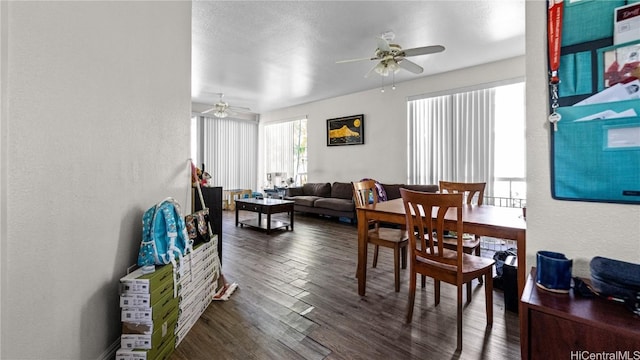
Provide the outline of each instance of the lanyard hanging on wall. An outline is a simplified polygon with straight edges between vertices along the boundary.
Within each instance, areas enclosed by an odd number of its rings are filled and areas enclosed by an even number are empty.
[[[563,6],[563,0],[549,0],[548,5],[548,49],[550,73],[550,78],[549,82],[551,95],[551,113],[547,119],[554,125],[554,131],[557,131],[557,123],[561,117],[556,111],[558,107],[558,85],[560,81],[558,72],[560,63],[561,41]]]

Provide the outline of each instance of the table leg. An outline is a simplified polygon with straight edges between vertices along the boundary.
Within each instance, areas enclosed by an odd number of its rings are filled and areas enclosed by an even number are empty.
[[[518,299],[521,299],[526,282],[526,277],[527,273],[526,268],[526,232],[522,231],[517,236],[517,258],[518,260],[517,277]],[[527,332],[527,315],[524,310],[524,306],[522,302],[518,300],[518,306],[520,321],[521,351],[522,359],[528,359],[528,349],[527,342],[528,340],[523,338]]]
[[[295,230],[294,229],[294,212],[293,208],[289,211],[290,217],[290,221],[291,231]]]
[[[366,211],[359,209],[357,210],[358,224],[358,255],[357,268],[358,288],[358,292],[360,296],[365,296],[366,283],[367,251],[368,253],[367,244],[367,238],[368,228],[367,223],[368,223]]]
[[[237,208],[235,208],[235,225],[237,228],[239,221],[239,209]]]
[[[269,234],[271,229],[271,213],[269,210],[267,213],[267,222],[266,233]]]
[[[519,299],[522,295],[526,281],[526,233],[523,231],[517,235],[517,258],[518,264],[517,275],[518,295]]]

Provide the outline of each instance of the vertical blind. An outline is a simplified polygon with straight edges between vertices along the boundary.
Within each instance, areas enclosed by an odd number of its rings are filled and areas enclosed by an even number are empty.
[[[303,185],[306,181],[307,141],[307,116],[270,124],[264,126],[264,146],[263,151],[264,157],[263,162],[266,173],[286,173],[286,178],[293,180],[295,184],[299,186]],[[272,184],[276,186],[281,186],[285,184]]]
[[[222,119],[205,116],[201,117],[202,128],[202,161],[205,165],[205,170],[212,176],[211,183],[216,186],[221,186],[225,189],[253,189],[257,182],[258,126],[256,122],[227,118]]]
[[[265,173],[282,172],[287,173],[287,177],[295,177],[295,131],[295,121],[289,121],[280,123],[268,125],[264,127],[265,140],[264,144],[265,164]],[[274,184],[279,187],[282,184]]]
[[[495,90],[490,88],[449,95],[413,100],[408,101],[409,142],[409,182],[415,184],[438,184],[439,180],[462,182],[487,182],[485,193],[488,197],[493,194],[494,160]]]

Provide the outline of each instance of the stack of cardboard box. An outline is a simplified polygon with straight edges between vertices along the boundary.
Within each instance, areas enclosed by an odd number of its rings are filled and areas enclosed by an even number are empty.
[[[178,306],[179,310],[179,314],[176,329],[176,346],[183,340],[188,332],[212,301],[214,295],[220,287],[220,265],[217,248],[217,236],[213,236],[212,240],[208,242],[200,244],[194,248],[193,252],[183,258],[183,261],[178,265],[181,272],[179,280],[177,281],[179,302]]]
[[[223,285],[220,280],[220,264],[217,248],[217,236],[213,236],[211,241],[197,245],[192,252],[184,256],[177,263],[176,268],[172,265],[155,266],[155,271],[146,274],[144,268],[139,268],[120,279],[120,299],[122,328],[121,347],[116,353],[116,360],[166,360],[183,339],[211,302],[215,294]]]
[[[155,266],[155,271],[147,273],[140,268],[123,277],[120,281],[121,288],[120,295],[121,316],[122,326],[121,347],[116,354],[116,360],[152,360],[168,358],[175,348],[175,329],[178,317],[178,304],[179,300],[174,293],[174,270],[172,265]]]

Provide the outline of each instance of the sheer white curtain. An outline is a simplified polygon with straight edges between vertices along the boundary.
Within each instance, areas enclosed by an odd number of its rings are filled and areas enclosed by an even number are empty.
[[[216,186],[221,186],[225,189],[254,189],[257,180],[258,126],[257,122],[227,118],[222,119],[204,116],[200,118],[202,122],[201,128],[202,132],[199,138],[202,143],[202,158],[197,160],[205,163],[205,170],[212,176],[211,183]]]
[[[265,136],[264,148],[265,160],[265,173],[282,172],[287,173],[287,177],[295,177],[295,172],[294,166],[295,164],[295,122],[289,121],[265,126],[264,130]],[[274,184],[279,186],[282,184]]]
[[[443,96],[410,100],[408,104],[409,130],[409,182],[415,184],[438,184],[439,180],[462,182],[487,182],[485,194],[490,197],[493,193],[495,104],[495,90],[490,88]]]
[[[306,117],[296,118],[296,119],[273,123],[264,126],[264,134],[263,150],[264,158],[263,162],[265,173],[286,173],[286,178],[292,178],[296,185],[301,185],[306,182],[307,138],[307,121]],[[271,184],[277,186],[281,186],[285,184]]]

